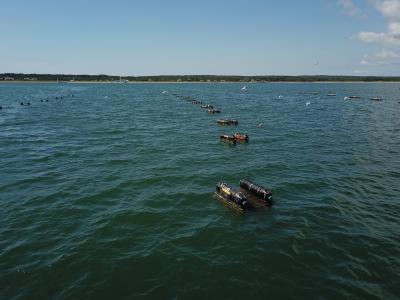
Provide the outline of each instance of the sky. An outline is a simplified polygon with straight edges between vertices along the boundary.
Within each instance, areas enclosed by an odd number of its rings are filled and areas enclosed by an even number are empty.
[[[117,1],[71,0],[65,1],[43,0],[0,0],[0,72],[86,74],[132,75],[201,74],[230,75],[373,75],[400,76],[400,0],[174,0],[121,0]]]

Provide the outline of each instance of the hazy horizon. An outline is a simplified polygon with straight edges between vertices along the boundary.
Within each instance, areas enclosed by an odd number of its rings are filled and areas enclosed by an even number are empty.
[[[40,75],[47,75],[76,76],[103,76],[137,77],[151,77],[184,76],[204,76],[227,77],[282,77],[326,77],[388,77],[399,77],[400,75],[392,75],[356,74],[348,74],[350,75],[342,74],[278,74],[256,74],[252,75],[242,74],[183,74],[164,74],[134,75],[128,74],[126,75],[116,74],[96,73],[98,74],[90,73],[62,73],[58,72],[54,73],[37,73],[31,72],[27,73],[19,72],[4,72],[0,74],[22,74],[27,75],[31,74]]]

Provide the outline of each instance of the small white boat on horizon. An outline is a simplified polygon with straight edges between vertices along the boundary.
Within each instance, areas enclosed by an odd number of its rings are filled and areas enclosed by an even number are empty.
[[[112,82],[115,83],[125,83],[130,82],[128,80],[120,78],[122,77],[120,76],[119,80],[116,80]]]

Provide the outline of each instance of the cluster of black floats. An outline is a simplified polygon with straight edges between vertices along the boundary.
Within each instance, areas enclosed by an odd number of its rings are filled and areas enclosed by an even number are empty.
[[[213,106],[214,105],[207,104],[203,104],[203,102],[198,100],[195,98],[190,96],[186,96],[180,95],[173,93],[172,95],[183,100],[195,105],[201,105],[201,108],[205,109],[209,114],[221,113],[221,111]]]
[[[72,94],[67,94],[69,95],[64,95],[52,97],[47,97],[39,100],[39,102],[49,102],[51,100],[61,100],[67,97],[74,97],[74,95]],[[21,106],[31,106],[31,102],[29,101],[18,101],[20,107]],[[0,106],[0,110],[4,109],[2,108],[4,107]],[[32,103],[33,105],[33,102]]]
[[[215,194],[223,203],[236,210],[243,211],[254,210],[258,208],[272,205],[272,193],[268,189],[253,182],[248,179],[243,179],[239,181],[240,189],[235,189],[227,183],[223,182],[218,183],[216,187],[216,192]]]
[[[41,102],[49,102],[51,100],[63,100],[65,98],[70,97],[74,97],[73,93],[68,95],[51,97],[49,97],[42,99],[38,100]],[[30,105],[30,102],[20,102],[20,104],[21,106],[26,105]]]
[[[172,95],[183,100],[195,105],[201,105],[201,108],[205,109],[207,113],[212,114],[221,113],[221,110],[214,107],[214,105],[206,104],[199,100],[193,97],[189,96],[185,96],[174,93]],[[249,142],[249,135],[237,132],[233,134],[224,134],[220,135],[220,140],[224,142],[235,144],[238,142]],[[232,125],[236,126],[239,125],[239,120],[231,119],[221,119],[217,120],[217,124],[223,126],[228,126]],[[162,93],[167,94],[167,90]]]

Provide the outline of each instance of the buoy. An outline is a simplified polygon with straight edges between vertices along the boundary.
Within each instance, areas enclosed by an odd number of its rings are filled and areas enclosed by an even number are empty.
[[[236,144],[236,138],[234,136],[225,134],[224,135],[220,135],[220,140],[224,141],[231,142],[234,144]]]
[[[384,100],[380,97],[373,97],[369,100],[377,101],[381,101]]]
[[[246,208],[247,200],[247,199],[243,193],[235,191],[232,187],[227,184],[223,182],[216,184],[216,186],[217,194],[221,196],[225,199],[234,203],[244,209]]]
[[[245,134],[242,134],[238,132],[234,134],[234,138],[239,141],[246,141],[246,143],[249,139],[249,136]]]
[[[247,179],[242,179],[239,184],[241,185],[239,186],[260,198],[266,201],[270,202],[272,199],[272,193],[268,190],[262,186],[258,185],[251,181]]]
[[[238,125],[238,121],[233,119],[219,119],[221,120],[217,120],[217,123],[221,125]]]

